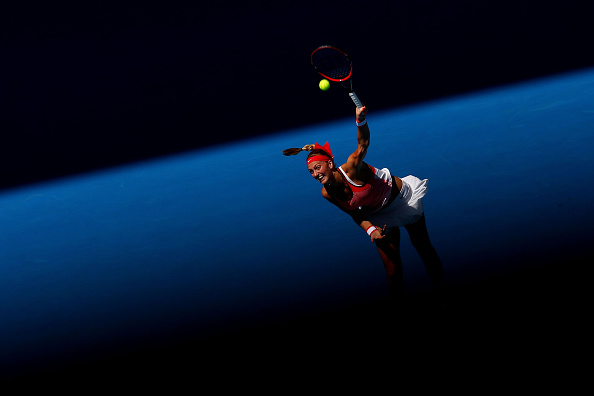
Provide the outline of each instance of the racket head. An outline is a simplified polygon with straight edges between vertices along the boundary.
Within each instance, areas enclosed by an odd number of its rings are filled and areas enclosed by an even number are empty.
[[[316,48],[311,55],[311,63],[318,73],[328,80],[336,82],[344,82],[351,78],[352,72],[352,63],[347,53],[331,45],[326,45]]]

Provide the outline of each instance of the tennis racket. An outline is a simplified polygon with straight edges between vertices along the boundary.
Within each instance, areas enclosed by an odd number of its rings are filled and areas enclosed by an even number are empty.
[[[311,63],[316,71],[325,78],[331,81],[339,83],[347,92],[357,107],[359,108],[363,107],[359,99],[352,89],[352,63],[348,55],[343,51],[335,47],[328,45],[317,47],[311,54]]]

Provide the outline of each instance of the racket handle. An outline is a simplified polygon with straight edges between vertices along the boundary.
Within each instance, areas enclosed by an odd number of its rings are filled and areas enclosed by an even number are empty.
[[[353,92],[349,92],[349,95],[357,107],[358,108],[359,108],[363,107],[359,99],[355,93]]]

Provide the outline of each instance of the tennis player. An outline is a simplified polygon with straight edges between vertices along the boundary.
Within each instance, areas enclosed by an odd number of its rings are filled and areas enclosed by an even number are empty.
[[[400,225],[406,229],[412,243],[422,260],[441,304],[444,304],[445,280],[441,261],[429,238],[423,208],[422,197],[426,194],[428,179],[422,180],[414,176],[408,176],[401,178],[393,176],[387,168],[379,169],[364,162],[370,143],[370,133],[366,118],[368,112],[366,106],[356,109],[357,147],[344,164],[337,166],[328,143],[322,146],[317,143],[300,148],[293,148],[282,151],[286,155],[295,155],[302,151],[309,151],[307,158],[307,167],[312,177],[323,185],[321,192],[323,197],[349,215],[368,235],[377,248],[384,265],[391,295],[397,304],[401,305],[404,295],[403,269],[400,254]]]

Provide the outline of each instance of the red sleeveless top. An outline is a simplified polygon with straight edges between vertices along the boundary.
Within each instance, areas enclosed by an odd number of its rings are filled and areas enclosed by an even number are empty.
[[[338,169],[352,192],[352,198],[348,201],[338,201],[341,206],[347,210],[364,209],[369,213],[374,212],[382,208],[388,201],[391,195],[392,187],[392,176],[387,168],[381,169],[377,169],[367,164],[374,175],[369,182],[363,185],[355,184],[340,167]]]

